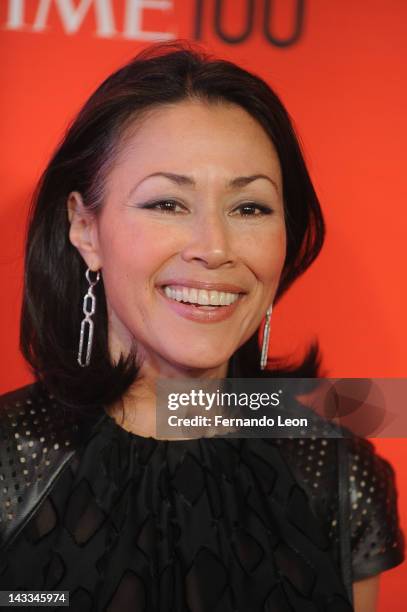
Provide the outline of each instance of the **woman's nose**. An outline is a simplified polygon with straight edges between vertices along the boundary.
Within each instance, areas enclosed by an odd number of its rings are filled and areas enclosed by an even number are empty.
[[[234,259],[231,248],[231,242],[229,232],[225,221],[220,218],[212,218],[210,219],[201,219],[196,222],[191,230],[187,243],[182,251],[182,258],[187,262],[195,261],[200,262],[208,268],[216,268],[225,265],[233,265]]]

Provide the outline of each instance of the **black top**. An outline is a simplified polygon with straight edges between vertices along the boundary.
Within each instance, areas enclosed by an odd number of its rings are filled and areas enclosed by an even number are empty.
[[[3,434],[1,477],[4,539],[0,560],[0,589],[70,590],[71,607],[75,612],[88,611],[233,612],[352,611],[341,577],[338,526],[340,512],[337,483],[337,444],[346,445],[349,459],[350,528],[353,580],[373,575],[402,562],[403,539],[398,529],[393,471],[389,464],[376,455],[371,444],[360,439],[205,439],[182,441],[159,441],[128,433],[102,412],[93,422],[83,420],[76,423],[61,405],[36,384],[3,397],[0,424]],[[70,448],[61,460],[55,458],[63,448]],[[20,524],[14,531],[8,526],[18,517]]]

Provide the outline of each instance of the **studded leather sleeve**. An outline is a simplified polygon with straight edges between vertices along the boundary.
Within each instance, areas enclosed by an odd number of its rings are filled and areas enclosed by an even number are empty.
[[[352,580],[357,581],[380,573],[401,563],[404,558],[404,539],[399,527],[397,508],[397,493],[394,472],[389,463],[376,454],[373,446],[369,441],[353,437],[341,440],[333,439],[283,439],[278,441],[278,445],[294,473],[299,483],[307,493],[311,501],[314,511],[318,516],[332,544],[334,556],[339,566],[340,561],[339,546],[339,514],[337,444],[346,444],[347,452],[349,481],[348,485],[350,514],[348,523],[352,562]]]
[[[74,455],[75,449],[83,437],[84,430],[81,431],[73,416],[38,384],[34,384],[2,396],[0,403],[0,546],[9,545],[24,527],[54,484],[61,472]]]
[[[354,580],[360,580],[367,577],[372,576],[401,563],[404,557],[404,541],[399,526],[397,510],[397,495],[394,472],[390,464],[375,453],[373,445],[367,440],[353,438],[348,440],[349,446],[349,478],[351,538],[353,573]]]

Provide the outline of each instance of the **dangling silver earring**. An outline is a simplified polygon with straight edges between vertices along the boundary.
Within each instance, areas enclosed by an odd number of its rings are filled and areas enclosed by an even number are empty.
[[[87,292],[83,299],[83,312],[85,316],[81,323],[78,355],[77,360],[81,367],[85,367],[89,365],[91,356],[93,340],[94,323],[91,317],[95,314],[96,308],[96,297],[93,292],[93,287],[99,282],[100,276],[100,272],[98,271],[94,280],[91,279],[91,271],[88,267],[85,274],[89,285]],[[85,361],[84,358],[84,345],[86,326],[88,329]]]
[[[272,305],[266,310],[266,316],[263,337],[261,354],[260,365],[261,370],[264,370],[267,364],[268,353],[269,347],[270,325],[270,321],[272,310]]]

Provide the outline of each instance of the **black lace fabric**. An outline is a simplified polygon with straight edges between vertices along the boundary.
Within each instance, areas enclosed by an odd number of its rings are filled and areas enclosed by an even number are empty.
[[[4,589],[70,590],[70,607],[77,612],[99,611],[222,612],[307,612],[316,611],[343,612],[353,610],[346,597],[326,528],[311,509],[307,495],[298,484],[276,444],[266,440],[212,439],[166,442],[132,435],[119,427],[110,417],[106,417],[98,426],[84,448],[73,457],[40,507],[3,556],[0,569],[0,586]]]

